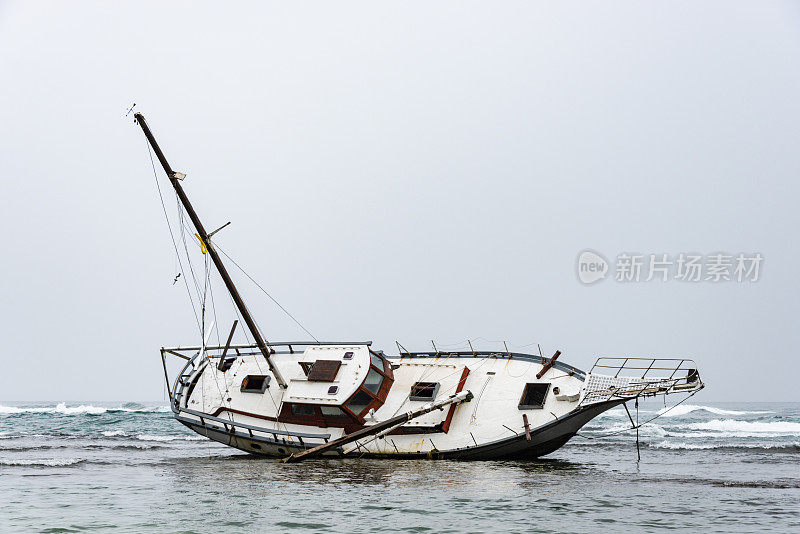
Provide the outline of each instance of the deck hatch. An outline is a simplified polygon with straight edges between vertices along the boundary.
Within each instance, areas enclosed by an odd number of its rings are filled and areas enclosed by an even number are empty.
[[[271,377],[267,375],[247,375],[243,380],[240,388],[241,392],[260,393],[264,393],[268,386]]]
[[[519,410],[539,409],[543,408],[546,398],[550,388],[551,383],[529,383],[525,385],[519,405]]]
[[[411,388],[409,400],[414,401],[427,401],[434,400],[438,393],[441,384],[437,382],[416,382]]]
[[[331,382],[335,379],[342,362],[338,360],[316,360],[309,371],[307,377],[308,381],[327,382]]]

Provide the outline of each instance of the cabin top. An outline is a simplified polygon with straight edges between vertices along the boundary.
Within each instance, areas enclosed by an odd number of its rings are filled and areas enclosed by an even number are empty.
[[[336,345],[334,346],[309,346],[301,353],[296,353],[291,359],[297,362],[296,366],[288,364],[286,354],[281,359],[281,367],[288,380],[288,385],[284,399],[290,402],[309,403],[325,405],[340,405],[353,395],[369,373],[371,356],[368,346],[358,346]]]

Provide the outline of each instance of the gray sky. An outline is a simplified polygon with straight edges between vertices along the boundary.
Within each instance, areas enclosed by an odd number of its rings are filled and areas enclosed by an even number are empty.
[[[0,400],[156,400],[164,398],[159,346],[200,343],[184,285],[171,285],[177,269],[142,134],[123,113],[132,102],[144,113],[173,166],[189,175],[184,185],[209,229],[233,221],[215,240],[322,340],[370,340],[393,353],[395,338],[411,349],[462,343],[465,339],[508,340],[513,348],[539,341],[547,353],[561,348],[565,362],[588,369],[598,355],[688,356],[696,358],[708,387],[697,400],[797,400],[800,249],[797,242],[800,157],[800,7],[790,2],[533,3],[527,2],[281,3],[0,3],[0,218],[4,251],[0,269],[0,319],[4,348]],[[575,266],[577,254],[590,247],[613,259],[620,253],[760,252],[765,259],[757,283],[578,283]],[[308,337],[238,274],[252,311],[270,340]],[[217,313],[225,331],[234,317],[217,282]],[[479,340],[479,347],[492,350],[503,345]]]

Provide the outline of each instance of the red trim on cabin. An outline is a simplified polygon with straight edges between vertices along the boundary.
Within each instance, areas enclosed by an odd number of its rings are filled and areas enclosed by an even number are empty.
[[[214,411],[211,415],[215,417],[220,416],[218,415],[224,411],[226,411],[260,419],[272,421],[277,421],[277,418],[248,412],[226,407],[223,406]]]
[[[372,366],[368,368],[374,369],[385,377],[377,394],[372,393],[361,384],[354,394],[341,405],[332,405],[343,410],[345,416],[326,416],[321,413],[320,405],[312,403],[298,403],[284,402],[280,413],[277,418],[243,411],[222,406],[211,415],[216,416],[225,411],[269,421],[303,425],[312,425],[324,428],[329,427],[343,428],[347,434],[363,427],[364,419],[358,414],[353,413],[346,405],[361,390],[373,399],[361,413],[366,413],[373,408],[377,410],[383,405],[394,382],[394,376],[391,364],[386,358],[370,349],[370,353],[382,359],[384,370]],[[313,415],[296,415],[291,412],[292,403],[311,407],[315,410]],[[297,362],[304,367],[305,362]]]

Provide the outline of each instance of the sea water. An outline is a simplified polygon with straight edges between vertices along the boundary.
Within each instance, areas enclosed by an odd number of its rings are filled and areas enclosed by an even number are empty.
[[[650,532],[669,530],[716,532],[800,532],[800,403],[683,404],[666,412],[663,404],[645,403],[638,410],[641,460],[637,461],[635,433],[623,408],[611,410],[590,423],[562,449],[538,461],[493,461],[489,462],[368,460],[355,457],[287,464],[252,456],[207,440],[174,421],[167,405],[151,403],[4,403],[0,403],[0,532],[360,532],[385,531],[438,532]]]

